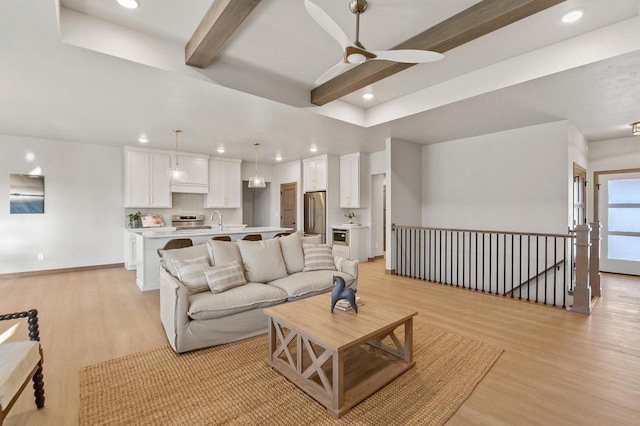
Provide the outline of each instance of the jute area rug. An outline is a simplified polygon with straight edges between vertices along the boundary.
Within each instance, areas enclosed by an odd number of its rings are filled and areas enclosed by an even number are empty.
[[[442,425],[454,414],[501,355],[502,350],[477,341],[441,330],[423,327],[414,329],[414,367],[355,407],[337,421],[319,404],[266,365],[267,343],[266,335],[224,345],[177,355],[168,345],[85,367],[80,370],[80,390],[81,396],[80,425],[296,425],[317,424],[321,425],[344,424],[367,425]]]

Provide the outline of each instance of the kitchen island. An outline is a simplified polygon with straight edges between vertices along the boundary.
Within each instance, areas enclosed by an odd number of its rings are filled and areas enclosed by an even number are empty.
[[[212,237],[218,235],[229,235],[233,241],[238,240],[249,234],[261,234],[263,239],[273,238],[277,233],[291,231],[291,228],[268,227],[225,227],[221,230],[217,229],[171,230],[155,230],[141,229],[136,232],[137,270],[136,282],[139,288],[143,291],[159,289],[159,273],[160,259],[156,250],[162,249],[169,240],[177,238],[190,238],[194,245],[203,244]]]

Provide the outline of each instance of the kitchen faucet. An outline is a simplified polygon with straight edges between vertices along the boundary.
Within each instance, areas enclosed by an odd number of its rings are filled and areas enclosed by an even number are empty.
[[[223,225],[221,213],[217,210],[214,210],[211,215],[210,220],[213,221],[214,216],[217,212],[219,218],[219,222],[218,223],[220,232],[221,231],[223,230]]]

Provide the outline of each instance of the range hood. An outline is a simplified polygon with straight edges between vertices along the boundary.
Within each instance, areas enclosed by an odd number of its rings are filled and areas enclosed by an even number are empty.
[[[186,193],[203,194],[207,194],[209,191],[209,185],[204,185],[194,184],[187,182],[171,182],[171,193]]]

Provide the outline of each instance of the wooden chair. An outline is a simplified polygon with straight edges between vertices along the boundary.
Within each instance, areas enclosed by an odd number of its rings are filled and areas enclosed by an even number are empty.
[[[261,241],[262,239],[262,235],[260,234],[247,234],[242,238],[243,240],[252,241]]]
[[[273,237],[276,238],[289,235],[292,233],[290,232],[282,232],[277,234]]]
[[[216,236],[211,239],[213,240],[220,241],[224,241],[231,242],[232,240],[230,236],[226,235],[219,235],[221,236]]]
[[[162,251],[165,250],[184,248],[193,246],[192,240],[188,238],[179,238],[177,239],[173,239],[168,241],[162,249],[157,250],[158,255],[162,258]]]
[[[44,406],[44,388],[42,371],[43,357],[43,352],[39,342],[39,336],[37,310],[33,309],[28,311],[8,314],[0,314],[0,321],[28,318],[30,341],[19,341],[0,344],[0,372],[5,373],[0,375],[0,426],[22,392],[32,379],[36,405],[38,410]],[[21,372],[22,375],[16,374]]]

